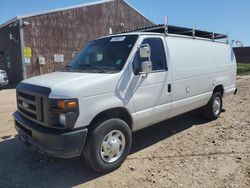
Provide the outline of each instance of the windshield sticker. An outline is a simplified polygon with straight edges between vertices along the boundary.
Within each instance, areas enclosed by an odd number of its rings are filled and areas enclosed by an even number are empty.
[[[117,42],[124,41],[126,37],[124,36],[122,37],[114,37],[109,41],[112,42]]]

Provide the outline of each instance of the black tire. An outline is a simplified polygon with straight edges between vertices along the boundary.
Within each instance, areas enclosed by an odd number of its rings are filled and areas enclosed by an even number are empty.
[[[84,147],[83,154],[86,164],[90,166],[93,169],[98,172],[105,173],[110,172],[118,168],[119,168],[126,158],[130,151],[132,142],[132,136],[131,131],[127,123],[120,119],[114,118],[110,119],[104,119],[97,122],[92,126],[94,126],[87,139],[86,143]],[[105,138],[113,131],[117,131],[122,133],[123,135],[122,139],[123,138],[125,138],[125,144],[124,148],[120,154],[121,154],[119,158],[112,162],[108,162],[104,160],[106,160],[101,153],[101,148],[103,148],[102,144]],[[118,146],[120,149],[122,144]]]
[[[223,101],[222,100],[222,96],[220,92],[214,92],[212,96],[208,103],[204,108],[204,115],[210,120],[214,120],[218,118],[219,117],[222,110]],[[216,106],[218,107],[214,108],[215,103],[219,103],[219,107],[218,104]]]

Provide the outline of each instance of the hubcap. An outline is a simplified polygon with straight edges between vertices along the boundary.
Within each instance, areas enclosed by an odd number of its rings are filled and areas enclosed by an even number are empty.
[[[214,100],[213,107],[213,111],[214,115],[218,115],[220,112],[221,105],[221,101],[219,97],[216,97]]]
[[[109,132],[104,138],[100,148],[100,151],[101,157],[105,162],[110,163],[114,162],[120,158],[124,150],[125,146],[125,137],[123,133],[121,131],[117,130],[112,130],[114,131]]]

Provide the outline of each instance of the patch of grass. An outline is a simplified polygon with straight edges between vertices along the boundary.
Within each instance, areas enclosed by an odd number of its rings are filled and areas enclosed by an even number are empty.
[[[245,75],[250,74],[250,63],[246,64],[248,63],[237,63],[237,74],[240,75]]]

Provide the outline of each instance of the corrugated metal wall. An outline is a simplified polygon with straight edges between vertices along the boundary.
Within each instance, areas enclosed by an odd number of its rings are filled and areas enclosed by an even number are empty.
[[[59,70],[71,60],[74,52],[80,49],[89,41],[100,36],[107,35],[110,27],[112,28],[113,32],[118,28],[121,22],[125,24],[123,30],[152,24],[152,22],[148,20],[129,6],[123,0],[116,0],[116,1],[84,7],[56,12],[27,18],[23,19],[31,24],[28,26],[24,27],[24,39],[26,47],[31,47],[32,51],[31,64],[26,66],[27,77],[35,76],[40,74],[38,60],[38,56],[44,56],[46,64],[42,66],[42,72],[45,73],[51,72]],[[58,63],[54,62],[54,54],[64,54],[64,63]]]
[[[11,83],[16,83],[23,79],[22,63],[20,47],[20,38],[19,27],[17,23],[15,24],[11,23],[1,28],[0,29],[0,48],[1,56],[0,65],[0,69],[3,69],[7,71],[9,78]],[[10,35],[10,34],[13,36],[14,40],[10,40],[9,34]]]

